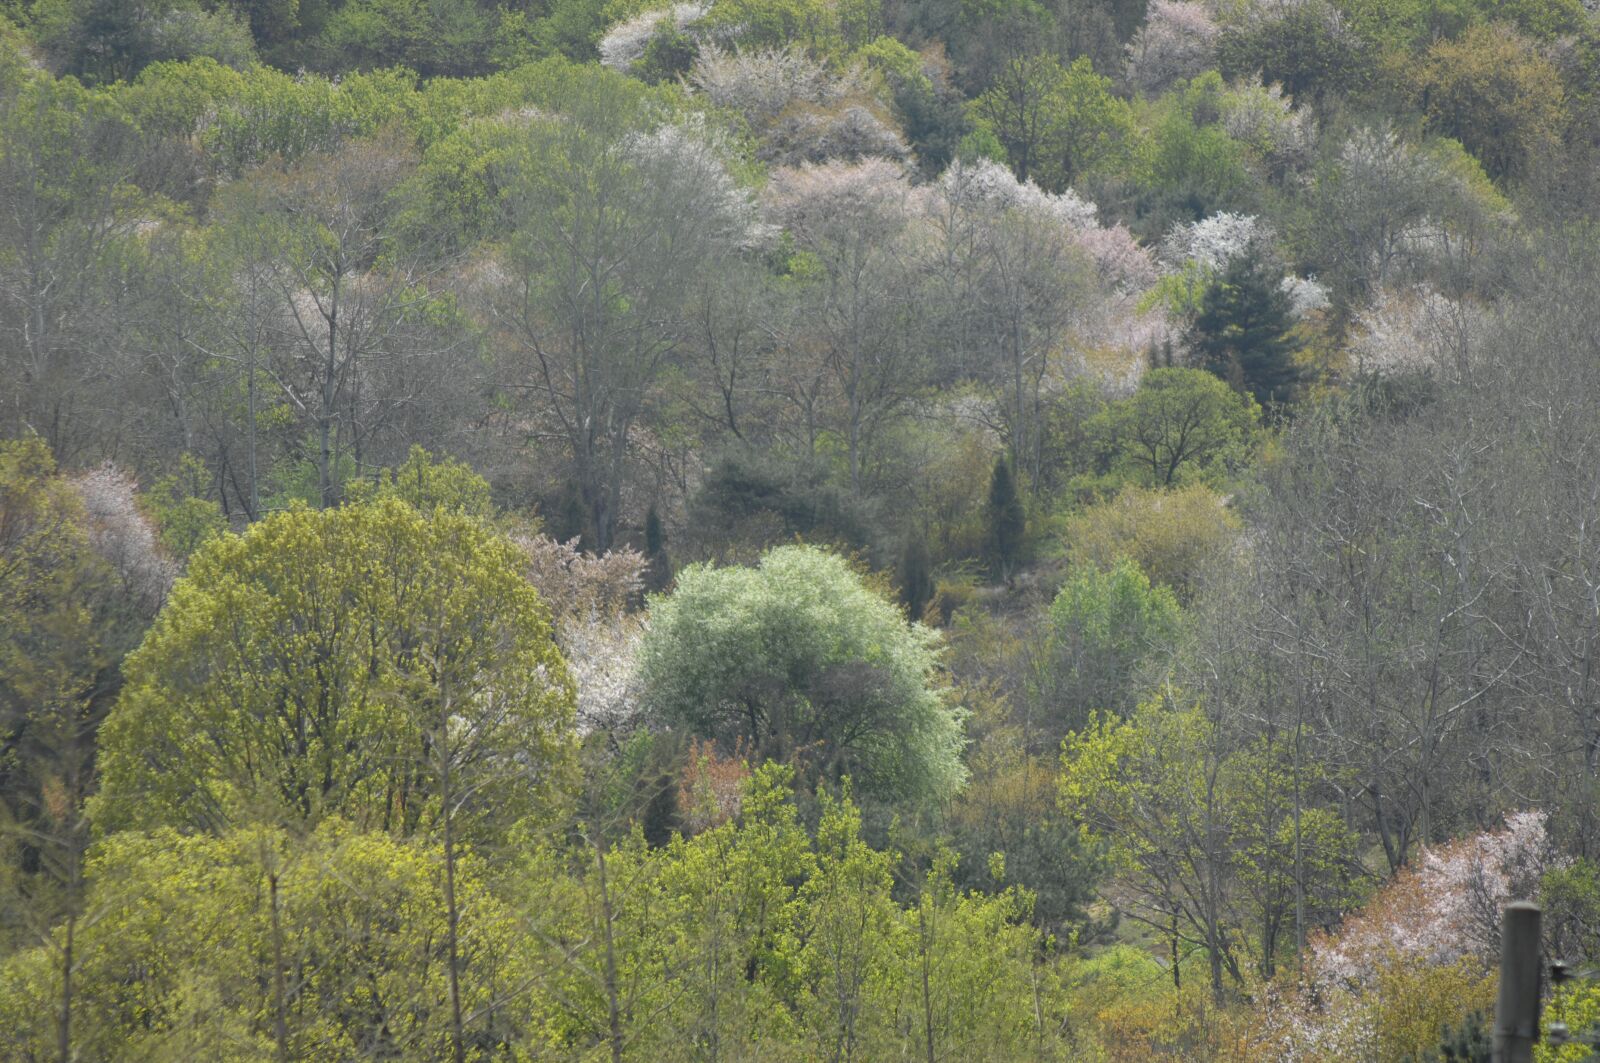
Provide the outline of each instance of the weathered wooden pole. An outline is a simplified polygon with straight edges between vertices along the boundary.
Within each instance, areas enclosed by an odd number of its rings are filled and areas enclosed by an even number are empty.
[[[1498,996],[1495,1015],[1493,1063],[1532,1063],[1534,1045],[1539,1033],[1541,910],[1530,902],[1511,902],[1503,911],[1502,937]]]

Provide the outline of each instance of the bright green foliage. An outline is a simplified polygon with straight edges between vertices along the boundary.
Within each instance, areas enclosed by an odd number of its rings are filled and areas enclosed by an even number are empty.
[[[440,853],[433,848],[358,831],[334,817],[305,837],[270,828],[239,829],[218,837],[167,831],[116,834],[96,847],[89,869],[91,918],[77,928],[75,1056],[84,1059],[266,1059],[333,1060],[360,1058],[440,1059],[449,1053]],[[455,886],[463,905],[464,994],[475,1020],[473,1033],[490,1045],[507,1030],[496,998],[519,978],[518,952],[527,946],[505,908],[486,892],[481,864],[461,858]],[[0,964],[0,1053],[10,1060],[55,1060],[54,1010],[61,990],[43,947],[17,952]],[[274,1025],[281,1004],[285,1037],[280,1047]],[[282,977],[282,995],[274,987],[274,963]]]
[[[1229,811],[1220,791],[1221,763],[1214,726],[1198,708],[1178,708],[1159,696],[1145,702],[1124,722],[1112,717],[1096,717],[1081,734],[1069,736],[1063,747],[1059,797],[1064,812],[1078,819],[1086,836],[1101,843],[1137,903],[1131,913],[1168,938],[1174,956],[1186,942],[1204,948],[1211,959],[1213,991],[1221,994],[1223,967],[1237,965],[1231,950],[1232,934],[1221,909],[1224,899],[1221,872],[1229,856]]]
[[[741,737],[768,759],[802,762],[812,776],[836,778],[850,772],[872,796],[915,800],[948,796],[961,786],[962,710],[951,703],[936,674],[936,634],[907,620],[898,607],[869,589],[841,557],[813,547],[789,546],[770,550],[755,568],[689,567],[680,573],[673,594],[653,600],[651,624],[640,651],[640,675],[647,706],[669,725],[731,745]]]
[[[1034,970],[1037,936],[1025,925],[1031,897],[1014,886],[992,897],[962,892],[953,884],[951,858],[941,855],[929,871],[915,905],[902,916],[910,946],[902,945],[901,994],[892,1013],[897,1014],[901,1042],[913,1041],[925,1059],[1025,1059],[1042,1048],[1034,990],[1038,973]]]
[[[1135,483],[1166,487],[1199,481],[1218,487],[1246,464],[1261,412],[1252,396],[1234,391],[1215,375],[1201,370],[1172,367],[1147,371],[1132,397],[1111,404],[1097,419],[1115,457],[1113,469]]]
[[[39,0],[32,14],[40,41],[58,69],[96,83],[130,79],[151,63],[205,56],[239,68],[251,61],[254,50],[249,30],[228,5],[218,7],[195,0]]]
[[[96,818],[103,829],[170,826],[213,830],[256,819],[315,822],[339,814],[360,828],[408,834],[435,820],[429,771],[446,750],[462,787],[474,776],[496,778],[492,793],[477,793],[474,806],[490,800],[499,816],[513,816],[556,779],[569,749],[574,690],[552,642],[546,608],[521,577],[521,553],[471,517],[438,509],[429,519],[395,498],[384,499],[320,513],[301,508],[269,517],[241,536],[215,538],[197,553],[146,641],[128,661],[128,688],[102,731],[104,784]]]
[[[1359,841],[1338,809],[1313,805],[1312,800],[1328,792],[1328,776],[1319,763],[1301,763],[1297,772],[1290,740],[1266,740],[1229,754],[1222,782],[1234,818],[1232,874],[1238,885],[1233,907],[1252,943],[1248,948],[1261,976],[1271,978],[1281,962],[1293,960],[1296,946],[1294,930],[1296,882],[1302,883],[1301,901],[1306,927],[1329,925],[1362,901],[1364,873],[1359,862]],[[1296,793],[1301,801],[1296,815]]]
[[[720,825],[652,850],[636,833],[615,844],[566,851],[538,847],[508,876],[507,884],[544,948],[545,973],[524,1004],[507,1008],[515,1026],[535,1031],[527,1044],[535,1058],[621,1058],[677,1061],[750,1057],[777,1060],[925,1058],[931,1038],[936,1059],[1032,1060],[1048,1033],[1041,1025],[1034,988],[1036,933],[1025,924],[1031,897],[1015,888],[991,897],[962,893],[951,886],[948,862],[942,857],[909,904],[897,903],[892,889],[895,854],[873,849],[862,838],[860,813],[849,797],[823,793],[814,841],[801,826],[783,768],[769,763],[746,780],[736,816]]]
[[[1336,810],[1317,806],[1312,799],[1324,780],[1314,765],[1295,766],[1290,742],[1264,742],[1256,748],[1230,749],[1223,728],[1199,707],[1184,707],[1174,691],[1145,701],[1124,720],[1102,716],[1064,743],[1059,795],[1063,810],[1079,820],[1086,835],[1104,843],[1134,905],[1129,913],[1169,940],[1174,956],[1188,944],[1204,949],[1210,962],[1212,992],[1221,993],[1224,972],[1241,982],[1243,953],[1250,953],[1264,977],[1271,977],[1282,952],[1293,947],[1295,877],[1306,884],[1305,913],[1310,925],[1326,924],[1358,899],[1352,883],[1357,870],[1357,840]]]
[[[1142,164],[1142,177],[1151,189],[1184,196],[1206,213],[1224,209],[1240,201],[1251,185],[1240,146],[1218,125],[1198,125],[1180,111],[1173,110],[1161,117],[1154,126]]]
[[[144,499],[158,527],[162,545],[176,557],[187,558],[208,540],[226,530],[227,524],[219,506],[206,495],[211,476],[203,464],[192,455],[186,454],[179,459],[179,472],[156,481]]]
[[[1541,1011],[1541,1025],[1547,1034],[1551,1024],[1564,1022],[1573,1034],[1591,1033],[1600,1028],[1600,985],[1592,981],[1580,981],[1556,989]],[[1592,1058],[1592,1050],[1588,1045],[1572,1044],[1558,1047],[1545,1042],[1536,1045],[1534,1051],[1534,1063],[1585,1063]],[[1484,1055],[1477,1058],[1488,1060],[1488,1056]]]
[[[413,446],[406,461],[396,468],[380,470],[375,481],[360,481],[350,485],[346,493],[354,503],[378,498],[395,498],[426,514],[440,510],[486,520],[495,516],[489,484],[465,464],[448,457],[437,460],[420,446]]]
[[[1202,298],[1199,312],[1189,331],[1189,343],[1203,365],[1236,389],[1254,396],[1255,401],[1264,405],[1281,404],[1292,399],[1302,374],[1294,359],[1302,343],[1296,333],[1289,298],[1279,285],[1281,274],[1273,270],[1260,252],[1254,250],[1233,256],[1222,274],[1211,281]]]
[[[899,946],[895,904],[890,898],[891,854],[871,849],[860,835],[860,813],[850,802],[824,794],[816,839],[817,867],[801,891],[806,910],[799,927],[803,945],[797,958],[802,982],[801,1011],[811,1058],[838,1059],[876,1058],[888,1036],[889,1010],[878,1005],[892,984],[894,955]]]
[[[1043,187],[1054,190],[1070,186],[1084,174],[1119,157],[1132,124],[1127,104],[1112,95],[1110,80],[1095,73],[1089,59],[1081,57],[1065,68],[1053,57],[1046,54],[1015,58],[1006,64],[992,86],[972,104],[974,117],[997,137],[1020,181],[1034,179]]]
[[[1554,145],[1564,118],[1563,88],[1557,71],[1531,43],[1505,26],[1474,27],[1457,40],[1441,40],[1430,49],[1414,73],[1414,89],[1432,130],[1457,140],[1481,162],[1486,172],[1495,180],[1525,176],[1541,151]]]
[[[1136,686],[1145,664],[1176,638],[1182,614],[1175,595],[1165,586],[1152,584],[1135,561],[1121,560],[1108,570],[1092,565],[1079,568],[1056,596],[1049,613],[1049,651],[1040,691],[1055,732],[1062,734],[1082,727],[1095,711],[1124,715],[1134,708],[1141,692]]]

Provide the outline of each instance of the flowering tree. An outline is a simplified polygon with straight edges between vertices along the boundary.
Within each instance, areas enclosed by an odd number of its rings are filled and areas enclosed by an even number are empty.
[[[516,161],[511,194],[513,228],[502,250],[491,308],[507,348],[508,385],[531,398],[566,448],[588,527],[588,545],[603,553],[614,541],[626,476],[635,447],[634,430],[658,395],[661,378],[683,347],[692,288],[682,281],[758,238],[757,219],[747,194],[729,172],[721,145],[699,123],[651,126],[627,96],[602,78],[573,87],[569,116],[535,121]]]
[[[1204,4],[1179,0],[1155,0],[1148,7],[1145,21],[1127,46],[1127,79],[1134,87],[1152,96],[1160,94],[1177,81],[1193,77],[1213,67],[1216,60],[1216,45],[1220,31]]]
[[[104,465],[79,477],[75,484],[88,518],[89,541],[94,550],[109,562],[121,580],[126,593],[136,602],[147,617],[153,617],[164,601],[177,574],[177,566],[162,548],[152,521],[140,508],[136,482],[126,473],[110,465]]]
[[[842,422],[837,429],[843,440],[852,488],[860,492],[865,481],[867,456],[877,435],[898,416],[922,379],[916,317],[919,296],[918,248],[911,238],[920,198],[900,165],[880,158],[853,164],[834,162],[781,170],[774,174],[766,197],[772,217],[792,233],[799,247],[813,256],[819,267],[795,292],[801,309],[794,319],[793,347],[817,352],[819,374],[800,379],[795,401],[803,406],[814,402],[815,388],[824,381],[842,400]]]
[[[615,25],[602,36],[597,46],[602,64],[612,69],[626,73],[644,58],[651,43],[670,27],[671,31],[681,35],[692,29],[703,20],[710,10],[710,3],[688,2],[644,11]]]
[[[715,104],[739,113],[760,138],[756,153],[765,160],[781,166],[836,159],[853,161],[871,157],[905,159],[911,152],[874,90],[862,67],[851,66],[836,74],[792,43],[781,48],[750,50],[726,50],[709,43],[699,54],[688,81]]]
[[[1562,863],[1546,833],[1547,815],[1537,810],[1507,815],[1504,827],[1423,849],[1414,863],[1402,869],[1336,929],[1311,937],[1299,985],[1269,990],[1262,1009],[1263,1048],[1278,1059],[1316,1061],[1353,1058],[1395,1058],[1436,1045],[1441,1023],[1459,1023],[1473,1010],[1487,1007],[1494,988],[1493,965],[1498,952],[1501,909],[1509,901],[1537,896],[1542,876]]]
[[[1421,850],[1417,860],[1402,869],[1358,913],[1345,920],[1336,932],[1312,938],[1307,964],[1308,978],[1323,986],[1372,987],[1385,959],[1396,953],[1442,967],[1469,958],[1488,966],[1499,953],[1501,908],[1509,901],[1536,898],[1544,871],[1560,864],[1546,830],[1548,815],[1541,810],[1508,814],[1504,827]]]
[[[1468,297],[1451,297],[1424,285],[1405,289],[1386,288],[1379,291],[1375,300],[1356,317],[1357,330],[1350,347],[1358,370],[1388,376],[1412,372],[1435,372],[1448,379],[1464,380],[1480,357],[1480,349],[1492,323],[1491,310]]]

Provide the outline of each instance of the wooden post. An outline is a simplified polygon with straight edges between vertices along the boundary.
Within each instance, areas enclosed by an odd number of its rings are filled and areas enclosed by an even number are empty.
[[[1511,902],[1503,911],[1502,939],[1498,999],[1496,1007],[1493,1049],[1493,1063],[1532,1063],[1534,1045],[1539,1035],[1541,911],[1537,906],[1528,902]]]

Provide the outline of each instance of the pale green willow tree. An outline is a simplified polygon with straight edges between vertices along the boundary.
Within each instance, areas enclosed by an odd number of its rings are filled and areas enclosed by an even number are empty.
[[[679,575],[674,594],[653,600],[651,625],[641,648],[641,680],[647,707],[671,726],[731,745],[743,739],[762,758],[800,762],[809,774],[831,780],[853,775],[862,793],[890,800],[938,799],[952,795],[966,780],[961,758],[965,710],[954,704],[938,673],[935,632],[906,620],[897,606],[869,588],[841,557],[810,546],[784,546],[768,552],[756,568],[693,566]]]

